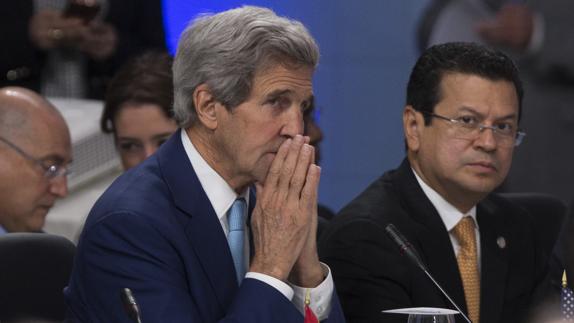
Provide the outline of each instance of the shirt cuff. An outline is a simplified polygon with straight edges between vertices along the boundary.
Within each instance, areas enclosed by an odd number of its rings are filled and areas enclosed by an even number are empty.
[[[310,302],[309,306],[320,322],[321,321],[327,318],[331,310],[331,302],[334,289],[334,284],[330,269],[325,263],[321,263],[323,269],[327,271],[327,277],[316,287],[310,289]],[[304,315],[305,302],[305,298],[308,288],[306,288],[290,284],[294,292],[292,302],[300,312]]]
[[[254,272],[247,272],[244,278],[249,278],[258,280],[263,282],[269,285],[277,290],[282,294],[290,301],[292,301],[294,293],[293,289],[288,285],[282,281],[278,279],[271,276],[260,273]]]

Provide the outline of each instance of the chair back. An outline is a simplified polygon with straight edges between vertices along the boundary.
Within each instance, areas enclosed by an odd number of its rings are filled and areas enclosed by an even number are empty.
[[[561,200],[551,195],[539,193],[502,193],[501,195],[527,210],[532,216],[536,227],[536,231],[539,235],[539,240],[547,254],[551,253],[557,240],[568,211],[567,205]]]
[[[0,237],[0,322],[11,321],[31,322],[35,320],[48,321],[64,321],[66,308],[63,291],[68,282],[72,268],[75,251],[75,245],[64,237],[42,233],[8,233]]]

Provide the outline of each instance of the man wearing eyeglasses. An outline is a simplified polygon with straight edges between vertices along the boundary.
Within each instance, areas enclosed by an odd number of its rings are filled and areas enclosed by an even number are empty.
[[[533,221],[527,213],[507,200],[492,193],[504,180],[510,168],[513,152],[526,135],[519,127],[523,91],[516,67],[506,54],[472,43],[448,43],[428,48],[418,60],[410,75],[403,117],[407,156],[398,169],[387,172],[340,212],[323,236],[320,245],[321,259],[331,267],[344,311],[349,322],[404,322],[405,317],[382,313],[382,310],[410,307],[454,308],[422,271],[401,254],[398,247],[385,235],[385,229],[390,222],[407,238],[437,281],[473,322],[522,322],[530,305],[534,289],[543,278],[545,262],[535,241]],[[466,322],[461,315],[456,315],[456,322]]]
[[[0,88],[0,234],[11,232],[37,232],[41,231],[45,221],[46,215],[57,199],[67,196],[67,186],[66,177],[68,170],[67,166],[71,160],[71,147],[69,130],[63,118],[55,107],[36,93],[26,89],[15,87]]]

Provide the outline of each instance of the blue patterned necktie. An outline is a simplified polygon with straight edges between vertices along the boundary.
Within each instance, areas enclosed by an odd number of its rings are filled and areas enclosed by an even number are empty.
[[[245,264],[244,239],[245,236],[244,231],[245,231],[246,203],[243,198],[239,198],[234,201],[228,213],[228,220],[229,228],[228,243],[232,256],[236,271],[238,284],[240,284],[245,274],[246,268]]]

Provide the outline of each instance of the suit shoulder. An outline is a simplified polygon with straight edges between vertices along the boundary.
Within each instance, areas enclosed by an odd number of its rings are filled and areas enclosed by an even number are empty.
[[[162,217],[152,216],[168,212],[171,202],[169,189],[162,176],[157,163],[157,159],[153,156],[135,168],[129,170],[116,179],[98,200],[90,212],[85,226],[90,226],[108,216],[119,213],[126,214],[135,214],[146,217],[160,218]]]
[[[363,218],[377,219],[387,214],[394,213],[400,208],[400,195],[397,191],[391,176],[387,173],[373,182],[363,191],[341,210],[336,218],[337,219],[353,219],[357,220]]]
[[[527,208],[527,206],[515,200],[509,198],[500,194],[494,193],[491,194],[481,202],[482,207],[486,208],[489,211],[496,214],[497,216],[505,218],[509,222],[520,221],[528,224],[532,224],[533,220],[532,211]]]

